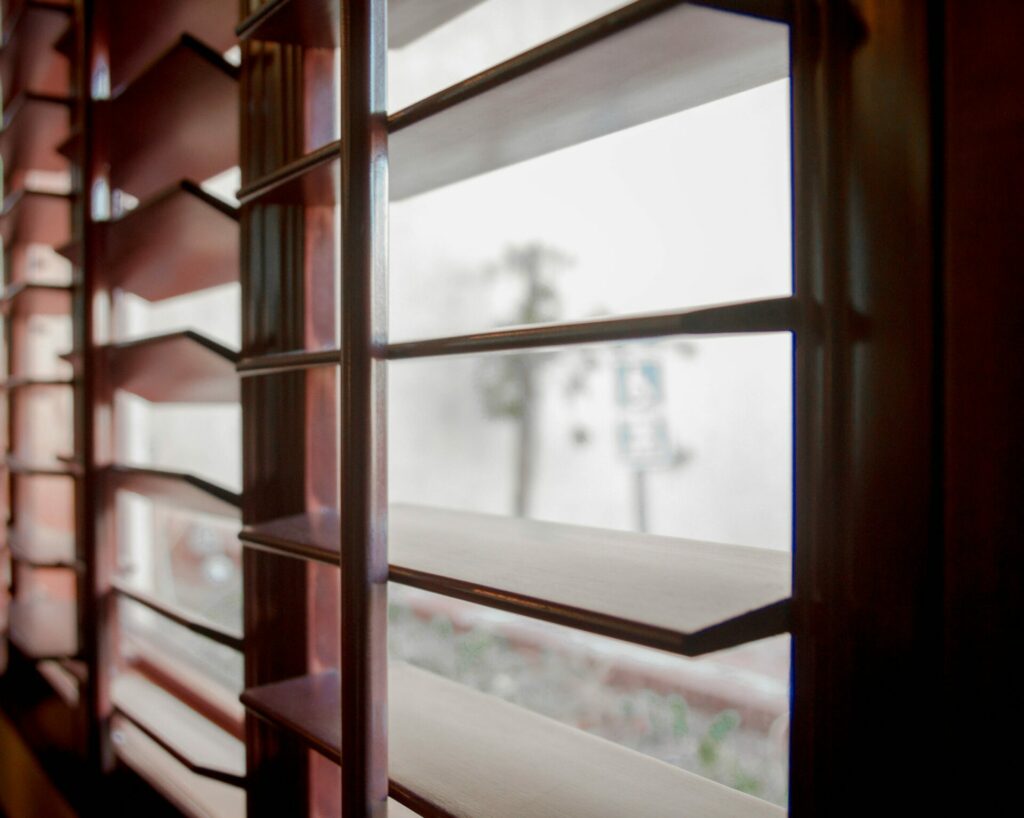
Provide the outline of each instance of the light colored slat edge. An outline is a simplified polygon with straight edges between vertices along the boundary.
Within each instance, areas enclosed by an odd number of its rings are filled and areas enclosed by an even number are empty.
[[[155,787],[181,811],[192,818],[246,818],[245,790],[195,774],[175,759],[140,729],[123,718],[115,716],[112,721],[115,751],[119,759]]]

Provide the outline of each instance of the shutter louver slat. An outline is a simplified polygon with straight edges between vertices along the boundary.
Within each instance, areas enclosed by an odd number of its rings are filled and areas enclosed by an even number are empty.
[[[111,132],[111,185],[144,200],[176,180],[184,178],[206,179],[238,164],[238,143],[231,136],[238,133],[237,70],[214,51],[188,34],[184,35],[110,101],[111,118],[120,125]]]
[[[113,386],[153,402],[233,403],[239,400],[239,384],[235,369],[238,354],[217,342],[190,329],[113,344],[100,348],[111,374]]]
[[[106,270],[112,285],[150,301],[158,301],[238,280],[238,253],[237,210],[205,192],[195,182],[183,181],[141,203],[136,209],[107,225]]]
[[[200,775],[239,786],[244,782],[245,772],[244,744],[181,702],[178,698],[136,673],[128,672],[119,675],[111,685],[111,700],[117,712],[134,724],[190,770]]]
[[[783,632],[788,628],[790,561],[788,552],[761,549],[406,505],[392,505],[389,511],[390,580],[437,593],[685,655],[697,655]],[[245,528],[240,537],[249,545],[302,558],[338,564],[339,518],[332,511],[316,515],[299,515]]]
[[[663,818],[680,815],[698,815],[704,818],[775,818],[786,814],[783,809],[499,700],[401,663],[392,663],[389,674],[391,795],[426,814],[458,818],[529,818],[556,815],[566,818]],[[253,713],[297,735],[318,751],[344,766],[340,751],[340,677],[333,671],[247,690],[241,699]]]

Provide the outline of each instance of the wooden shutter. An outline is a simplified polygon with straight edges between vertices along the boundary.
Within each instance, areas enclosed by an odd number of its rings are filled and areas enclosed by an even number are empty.
[[[6,409],[5,506],[7,521],[3,537],[4,586],[0,593],[0,671],[9,659],[14,664],[33,663],[71,707],[76,706],[83,672],[77,623],[82,561],[75,534],[75,504],[80,491],[81,471],[74,432],[75,405],[71,366],[59,356],[69,349],[72,336],[72,277],[68,262],[56,253],[70,240],[73,200],[70,162],[61,149],[71,132],[72,109],[69,59],[53,47],[71,19],[70,3],[23,1],[4,3],[0,69],[3,109],[0,149],[3,165],[3,202],[0,220],[4,257],[3,311],[5,362],[2,384]]]
[[[243,106],[248,111],[242,181],[244,275],[250,278],[243,309],[253,319],[239,366],[244,382],[249,486],[264,499],[246,506],[242,536],[255,582],[249,587],[247,622],[251,628],[266,628],[269,614],[260,608],[286,605],[271,581],[272,567],[305,560],[340,567],[341,653],[329,669],[287,673],[283,644],[277,660],[249,668],[251,685],[242,698],[251,713],[277,729],[278,740],[308,745],[340,765],[343,816],[396,814],[404,806],[429,816],[779,815],[778,808],[416,669],[387,665],[385,586],[390,581],[690,656],[784,632],[788,627],[790,556],[722,546],[429,508],[386,505],[386,362],[396,360],[698,334],[799,332],[802,311],[797,296],[659,314],[529,326],[411,342],[388,343],[386,313],[387,203],[600,136],[785,76],[789,66],[785,3],[702,3],[752,16],[746,41],[730,41],[728,25],[693,16],[693,8],[667,2],[635,2],[388,116],[384,107],[385,42],[408,43],[473,3],[435,3],[436,16],[421,14],[423,3],[279,0],[254,6],[237,30],[247,45],[243,59]],[[339,456],[297,428],[303,400],[310,420],[317,400],[330,400],[312,387],[314,377],[333,385],[337,377]],[[278,76],[288,58],[301,64],[340,48],[340,75],[290,102]],[[252,727],[251,785],[269,793],[275,773],[290,755]],[[301,287],[316,287],[319,298],[333,296],[341,335],[309,332],[314,301]],[[336,88],[341,101],[340,135],[307,116],[323,86]],[[332,235],[341,247],[340,293],[323,273]],[[314,488],[318,464],[329,464],[337,478],[337,499]],[[287,338],[283,323],[256,330],[257,315],[270,310],[300,326]],[[273,612],[289,634],[311,605]],[[719,38],[703,65],[695,43],[701,38]],[[623,73],[615,55],[631,54],[630,73]],[[288,663],[302,665],[301,647],[291,646]],[[260,113],[277,104],[284,121]],[[627,112],[615,119],[596,115],[604,109]]]

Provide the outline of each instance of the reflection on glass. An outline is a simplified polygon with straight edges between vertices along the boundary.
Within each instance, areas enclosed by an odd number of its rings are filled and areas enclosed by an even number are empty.
[[[389,591],[389,649],[392,656],[489,694],[748,793],[784,805],[787,797],[789,665],[789,637],[777,637],[693,660],[654,651],[391,584]]]

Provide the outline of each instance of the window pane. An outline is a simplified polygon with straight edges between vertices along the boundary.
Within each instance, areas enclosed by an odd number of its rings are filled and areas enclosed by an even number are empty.
[[[154,503],[141,496],[122,493],[117,498],[121,535],[119,539],[119,571],[129,586],[172,605],[193,612],[210,621],[237,632],[242,629],[242,586],[240,545],[237,538],[238,527],[235,522],[211,516],[184,512]]]
[[[791,339],[788,333],[658,341],[564,349],[554,352],[456,357],[395,362],[389,369],[389,500],[401,502],[778,549],[790,548],[792,471],[791,408]]]
[[[779,804],[786,804],[789,683],[789,637],[781,636],[695,659],[670,655],[391,584],[389,591],[389,649],[392,656],[460,683],[719,782]]]
[[[122,463],[183,471],[207,479],[232,490],[238,490],[241,482],[240,425],[240,407],[236,404],[208,404],[152,403],[130,394],[120,393],[115,396],[115,410],[119,418],[118,460]]]
[[[123,655],[130,660],[141,659],[167,668],[167,672],[176,676],[187,673],[191,679],[202,680],[212,688],[209,692],[195,686],[196,696],[213,700],[225,698],[233,701],[243,688],[243,657],[241,653],[197,635],[136,603],[122,599],[119,603],[119,617],[122,640],[121,647]]]
[[[461,333],[500,326],[655,311],[789,294],[791,290],[788,81],[778,82],[393,204],[391,209],[390,318],[392,337],[396,340]]]

